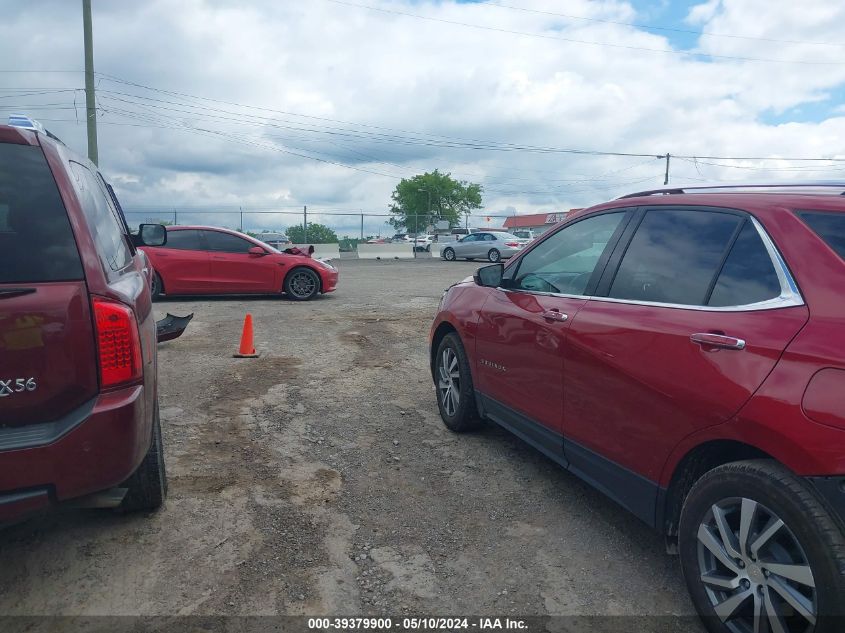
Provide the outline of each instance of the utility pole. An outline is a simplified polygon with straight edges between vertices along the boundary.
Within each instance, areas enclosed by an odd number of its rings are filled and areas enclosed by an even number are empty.
[[[304,215],[303,224],[303,229],[304,233],[303,237],[304,239],[304,243],[307,244],[307,205],[304,205],[303,210]]]
[[[363,212],[361,215],[360,236],[362,242],[364,239],[364,215]]]
[[[85,78],[86,110],[88,153],[89,158],[96,166],[98,163],[98,154],[96,108],[93,62],[92,24],[91,9],[91,0],[82,0],[83,10],[84,48]]]
[[[667,152],[665,156],[665,172],[664,185],[668,185],[669,183],[669,174],[670,158],[670,154]]]
[[[243,212],[242,207],[239,207],[240,217],[240,224],[239,222],[240,227],[239,229],[241,233],[242,231],[243,233]]]

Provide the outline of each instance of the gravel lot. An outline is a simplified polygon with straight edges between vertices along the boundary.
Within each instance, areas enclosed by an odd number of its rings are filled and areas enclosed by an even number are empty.
[[[456,436],[441,426],[427,364],[427,332],[443,289],[470,274],[479,264],[425,259],[417,261],[342,261],[339,291],[304,305],[279,298],[170,300],[157,304],[158,315],[196,313],[184,337],[160,346],[161,409],[170,479],[170,495],[165,510],[150,516],[123,516],[107,511],[67,510],[18,525],[0,534],[0,614],[313,614],[676,615],[693,613],[675,558],[665,554],[662,539],[622,509],[494,425],[471,435]],[[246,311],[255,318],[258,359],[232,359]]]

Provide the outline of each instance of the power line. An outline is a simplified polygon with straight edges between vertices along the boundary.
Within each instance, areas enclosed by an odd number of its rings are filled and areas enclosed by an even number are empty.
[[[493,27],[424,15],[380,7],[353,3],[345,0],[324,0],[332,3],[345,6],[414,18],[429,21],[494,32],[586,45],[614,48],[622,50],[634,50],[654,53],[679,55],[688,57],[721,59],[739,61],[808,65],[835,66],[845,65],[845,61],[838,61],[834,62],[824,61],[791,60],[767,58],[722,55],[700,52],[669,49],[660,49],[578,39],[574,38]]]

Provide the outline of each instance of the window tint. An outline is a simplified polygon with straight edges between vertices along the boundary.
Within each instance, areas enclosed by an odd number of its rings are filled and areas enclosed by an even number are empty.
[[[835,213],[813,212],[801,212],[800,216],[841,258],[845,259],[845,214]]]
[[[461,242],[472,242],[477,241],[481,238],[479,234],[470,234],[461,239]]]
[[[580,295],[584,293],[597,263],[624,217],[623,211],[586,218],[565,228],[545,240],[523,257],[510,287],[525,290]]]
[[[490,234],[483,234],[483,240],[486,241],[496,241],[496,237],[494,235]]]
[[[254,244],[239,237],[226,233],[214,231],[203,231],[204,236],[209,250],[236,253],[246,253]]]
[[[183,230],[171,230],[167,232],[167,241],[164,248],[169,248],[183,250],[205,250],[205,247],[200,238],[200,232],[196,230],[185,229]]]
[[[105,193],[94,174],[86,167],[79,163],[69,162],[74,179],[81,205],[105,271],[119,271],[131,262],[131,255],[123,229],[123,224],[116,216]]]
[[[687,210],[661,210],[648,210],[629,245],[610,289],[609,296],[622,299],[690,305],[704,305],[713,279],[722,262],[725,252],[742,218],[733,214]]]
[[[44,282],[66,280],[79,280],[83,278],[82,266],[68,217],[52,174],[40,147],[0,143],[0,283]]]
[[[719,275],[708,304],[712,306],[737,306],[755,303],[778,297],[781,291],[780,282],[771,259],[756,229],[751,221],[746,221]]]

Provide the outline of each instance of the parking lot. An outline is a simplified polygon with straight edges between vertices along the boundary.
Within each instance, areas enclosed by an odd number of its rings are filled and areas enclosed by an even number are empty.
[[[118,515],[110,511],[64,510],[8,529],[0,542],[0,612],[8,615],[45,614],[357,614],[684,615],[693,613],[675,557],[666,556],[662,538],[621,508],[524,444],[493,426],[463,437],[448,432],[440,421],[428,368],[427,332],[443,289],[473,272],[478,264],[425,258],[415,261],[341,261],[339,290],[304,304],[277,298],[166,300],[156,304],[157,315],[195,313],[183,337],[159,346],[160,399],[170,484],[166,508],[150,516]],[[253,313],[259,359],[233,359],[245,312]]]

